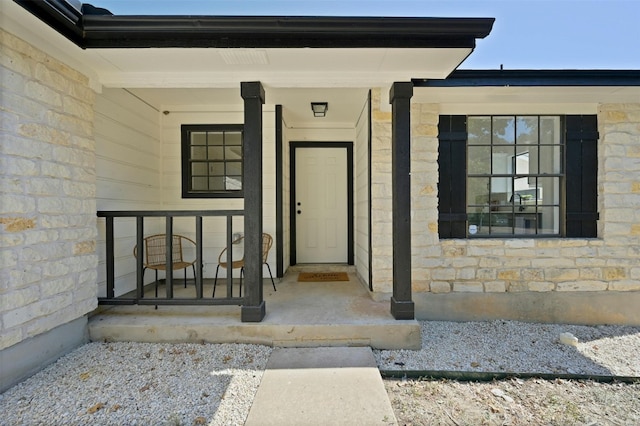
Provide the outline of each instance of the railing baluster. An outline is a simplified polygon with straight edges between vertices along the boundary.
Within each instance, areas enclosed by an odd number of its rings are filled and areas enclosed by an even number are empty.
[[[106,296],[109,298],[114,298],[115,292],[114,293],[115,281],[115,265],[114,242],[114,217],[106,217],[106,269],[106,285],[107,283]]]
[[[232,264],[233,263],[232,254],[233,249],[232,247],[233,237],[232,233],[233,231],[232,216],[227,214],[226,244],[227,250],[227,266],[226,270],[227,276],[227,298],[232,298],[233,273]]]
[[[195,276],[196,296],[199,300],[203,298],[203,279],[202,275],[203,267],[203,240],[202,236],[203,228],[203,220],[202,216],[196,216],[196,263]]]
[[[165,257],[166,265],[165,274],[166,296],[167,299],[173,299],[173,216],[167,214],[166,219],[166,253]]]
[[[147,253],[145,253],[144,240],[144,217],[139,215],[136,219],[136,244],[137,248],[136,269],[136,284],[137,298],[140,299],[144,297],[144,259]]]

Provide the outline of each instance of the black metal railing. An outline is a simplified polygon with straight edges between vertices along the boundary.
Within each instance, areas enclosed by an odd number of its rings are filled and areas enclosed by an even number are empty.
[[[106,297],[98,297],[98,303],[104,305],[243,305],[245,298],[232,296],[232,290],[233,278],[230,272],[233,260],[231,250],[227,250],[227,260],[226,297],[215,298],[211,297],[205,297],[203,293],[203,217],[226,217],[226,247],[230,248],[232,244],[233,232],[233,217],[244,217],[244,210],[168,211],[151,211],[98,211],[96,216],[105,218],[106,243]],[[196,245],[195,278],[196,298],[174,298],[173,291],[173,265],[172,261],[173,245],[173,217],[193,217],[195,221],[195,241]],[[166,251],[165,278],[166,297],[162,298],[158,297],[145,297],[144,292],[144,222],[145,218],[161,218],[165,218]],[[129,293],[122,296],[115,296],[115,249],[114,222],[115,218],[136,218],[136,245],[137,249],[136,264],[136,288],[134,296]]]

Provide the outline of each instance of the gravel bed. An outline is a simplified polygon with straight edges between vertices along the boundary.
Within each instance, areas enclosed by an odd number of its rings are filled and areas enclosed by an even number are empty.
[[[242,425],[248,413],[272,349],[266,346],[235,344],[159,344],[137,343],[90,343],[79,348],[37,374],[0,395],[0,424],[7,425]]]
[[[242,425],[246,419],[272,348],[258,345],[224,344],[90,343],[79,348],[37,374],[0,395],[0,425]],[[423,350],[375,350],[374,354],[381,370],[439,370],[640,376],[640,327],[606,326],[584,326],[533,324],[505,321],[456,323],[428,321],[422,323]],[[560,343],[559,338],[562,333],[570,333],[578,339],[576,346]]]
[[[498,320],[487,322],[441,322],[435,321],[421,322],[423,348],[417,351],[407,350],[377,350],[373,352],[381,370],[430,370],[492,372],[569,374],[594,375],[640,376],[640,327],[620,326],[589,326],[546,324],[535,324]],[[559,338],[565,332],[578,339],[573,345],[562,343]]]

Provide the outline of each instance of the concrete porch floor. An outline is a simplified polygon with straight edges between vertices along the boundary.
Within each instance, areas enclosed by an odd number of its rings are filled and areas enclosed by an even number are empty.
[[[115,306],[107,307],[89,318],[89,336],[92,341],[181,342],[246,343],[261,344],[278,347],[368,346],[379,349],[421,349],[420,325],[414,320],[396,320],[391,316],[389,301],[377,302],[372,299],[368,290],[351,269],[347,269],[349,277],[349,282],[297,282],[298,271],[310,269],[297,267],[289,270],[282,279],[276,279],[277,291],[274,291],[269,278],[263,280],[266,315],[261,323],[241,323],[239,306],[159,306],[157,310],[152,306]],[[184,290],[182,280],[175,280],[174,285],[174,295],[178,297],[185,292],[192,298],[194,291],[192,281]],[[212,290],[212,280],[205,280],[204,295],[210,295]],[[218,293],[226,290],[219,283]],[[160,286],[159,295],[164,294],[164,287]],[[336,271],[335,267],[324,270]]]

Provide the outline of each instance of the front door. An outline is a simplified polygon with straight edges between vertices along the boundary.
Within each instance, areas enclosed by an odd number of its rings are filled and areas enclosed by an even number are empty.
[[[295,232],[295,258],[297,263],[349,263],[349,209],[348,160],[348,150],[344,147],[298,147],[295,151],[295,192],[294,196]]]

